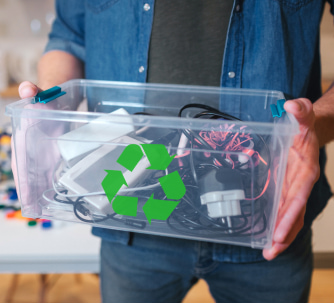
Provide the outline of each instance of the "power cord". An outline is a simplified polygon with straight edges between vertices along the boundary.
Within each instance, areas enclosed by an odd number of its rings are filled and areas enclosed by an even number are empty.
[[[151,143],[169,145],[175,140],[179,142],[179,147],[177,155],[169,166],[169,172],[177,169],[187,189],[191,187],[192,191],[187,191],[176,208],[167,220],[167,225],[173,230],[184,235],[215,238],[224,237],[245,237],[263,234],[267,227],[266,208],[266,195],[270,182],[271,174],[270,169],[271,161],[270,150],[263,137],[248,130],[248,126],[243,126],[232,132],[231,126],[227,126],[220,131],[198,131],[190,129],[174,130],[166,135],[152,141]],[[104,216],[98,216],[87,207],[88,203],[84,200],[86,195],[78,195],[68,194],[68,190],[57,191],[55,181],[54,186],[56,193],[53,198],[55,202],[72,205],[75,216],[81,221],[92,224],[105,222],[111,220],[140,229],[145,229],[147,222],[112,213]],[[236,117],[203,104],[194,103],[183,106],[177,116],[181,117],[185,110],[191,108],[205,110],[192,115],[193,119],[220,119],[224,125],[224,120],[242,121]],[[163,176],[163,172],[154,172],[135,188],[129,189],[128,193],[134,191],[139,191],[149,197],[153,191],[155,199],[166,199],[164,192],[160,187],[153,187],[156,183],[157,178]],[[217,192],[222,197],[231,195],[240,194],[229,207],[236,209],[232,212],[221,206],[226,203],[213,200],[213,204],[220,203],[220,212],[222,216],[216,217],[216,211],[210,213],[211,198],[206,199],[206,193]],[[199,188],[199,183],[206,178],[208,171],[212,173],[209,192]],[[219,181],[221,175],[231,175],[231,171],[236,176],[235,183],[226,188],[227,181],[223,182]],[[152,115],[146,112],[139,112],[135,115]],[[142,128],[140,132],[143,138],[147,130]],[[102,193],[87,193],[87,195],[101,195]]]

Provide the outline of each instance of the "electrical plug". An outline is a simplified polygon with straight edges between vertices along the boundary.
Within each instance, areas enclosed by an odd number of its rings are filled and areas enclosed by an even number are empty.
[[[240,173],[236,170],[227,168],[223,168],[219,169],[214,169],[208,172],[207,174],[200,178],[198,182],[200,191],[200,199],[202,205],[207,205],[208,215],[213,218],[220,218],[227,217],[229,222],[229,217],[241,215],[240,199],[241,200],[245,199],[245,194],[244,192]]]

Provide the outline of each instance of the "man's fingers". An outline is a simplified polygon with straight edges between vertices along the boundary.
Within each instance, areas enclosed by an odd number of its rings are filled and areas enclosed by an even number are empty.
[[[293,229],[291,230],[286,238],[283,242],[279,242],[273,241],[273,245],[271,248],[265,249],[263,251],[263,257],[267,260],[272,260],[278,256],[281,253],[287,249],[294,240],[298,234],[303,225],[304,214],[301,214],[297,220],[295,225]]]
[[[274,238],[275,242],[282,243],[287,242],[290,232],[298,227],[298,232],[303,226],[303,221],[298,221],[298,219],[302,218],[303,220],[305,212],[305,207],[306,205],[304,201],[304,198],[295,198],[290,207],[284,215],[275,231],[274,236]]]
[[[314,121],[315,117],[314,118],[313,106],[309,99],[303,98],[298,98],[300,99],[291,100],[287,101],[284,105],[285,110],[290,113],[293,114],[299,123],[301,127],[309,127],[313,126]]]
[[[264,249],[263,252],[263,257],[267,260],[269,261],[274,259],[275,258],[282,252],[286,250],[289,246],[289,244],[274,243],[272,247],[269,249]]]
[[[18,90],[19,92],[20,98],[25,99],[23,98],[28,98],[36,96],[37,93],[41,91],[37,86],[32,83],[28,81],[25,81],[21,83]]]
[[[269,261],[274,259],[275,258],[282,252],[286,249],[287,249],[289,245],[285,244],[278,244],[274,243],[272,247],[268,249],[264,249],[263,252],[263,256],[265,259]]]
[[[314,184],[316,179],[316,173],[311,169],[307,167],[301,168],[300,169],[299,175],[293,180],[287,193],[286,198],[284,202],[285,206],[282,206],[280,212],[283,211],[283,215],[280,220],[276,229],[274,237],[275,241],[281,243],[286,239],[289,232],[294,226],[298,218],[305,213],[307,199]]]
[[[273,238],[273,244],[272,248],[263,250],[263,255],[267,260],[271,260],[289,247],[303,226],[307,200],[319,173],[318,154],[318,144],[314,128],[315,117],[312,104],[307,98],[298,99],[287,101],[284,106],[285,110],[293,115],[298,120],[300,132],[294,139],[293,145],[290,149],[289,153],[287,169],[282,191],[282,195],[276,227]]]

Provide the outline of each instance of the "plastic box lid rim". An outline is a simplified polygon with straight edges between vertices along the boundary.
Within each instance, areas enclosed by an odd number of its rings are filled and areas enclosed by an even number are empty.
[[[58,86],[65,90],[72,86],[79,85],[114,88],[138,89],[139,88],[147,90],[153,89],[155,90],[160,89],[165,91],[182,92],[190,91],[196,93],[225,93],[237,95],[245,95],[249,96],[253,95],[274,96],[276,95],[278,100],[284,98],[284,94],[280,91],[270,90],[242,89],[219,87],[181,85],[143,83],[110,81],[105,81],[78,79],[73,79]],[[33,98],[25,98],[10,104],[6,107],[5,112],[6,116],[15,117],[59,121],[88,122],[108,113],[92,112],[83,112],[46,109],[26,109],[22,106],[32,103]],[[162,125],[165,127],[175,127],[175,122],[180,127],[185,127],[191,124],[193,129],[199,129],[203,127],[203,123],[208,123],[207,119],[194,119],[182,117],[183,118],[168,116],[149,116],[145,116],[145,120],[150,122],[148,125],[158,127]],[[279,127],[279,133],[282,135],[294,135],[299,133],[299,124],[293,115],[286,113],[288,117],[288,122],[280,122]],[[233,124],[237,127],[246,124],[252,127],[263,128],[263,134],[271,133],[276,124],[267,122],[241,121],[224,121],[224,123]],[[141,125],[143,118],[141,115],[132,115],[134,125]],[[210,123],[213,127],[221,125],[221,121],[214,121],[210,120]],[[122,116],[114,114],[115,118]]]

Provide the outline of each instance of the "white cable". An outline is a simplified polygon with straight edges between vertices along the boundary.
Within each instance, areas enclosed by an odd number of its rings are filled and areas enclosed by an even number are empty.
[[[45,190],[42,195],[43,199],[50,203],[54,205],[59,206],[59,202],[51,199],[46,196],[46,193],[53,191],[54,193],[54,189],[47,189],[49,190]],[[59,210],[64,210],[64,209],[72,211],[72,209],[70,208],[58,207]],[[69,203],[70,204],[66,204],[64,205],[72,206],[73,206],[73,205]],[[56,207],[55,209],[57,209]]]
[[[182,155],[184,153],[184,149],[187,145],[188,141],[188,139],[184,133],[182,133],[180,139],[178,147],[177,152],[176,154],[178,155]]]
[[[79,194],[65,194],[58,191],[56,182],[55,181],[55,175],[57,168],[58,167],[59,167],[62,160],[60,159],[57,163],[53,171],[52,176],[52,182],[53,188],[57,195],[64,197],[70,197],[68,198],[74,197],[72,198],[83,196],[81,197],[90,196],[105,195],[105,192],[102,191],[98,192],[94,192]],[[123,193],[137,191],[148,190],[160,186],[160,182],[154,184],[140,187],[126,189],[122,189],[117,193]],[[166,168],[165,172],[167,176],[168,174],[168,170]]]
[[[146,131],[151,127],[145,126],[143,127],[142,127],[134,132],[136,133],[134,134],[139,135],[145,131]]]
[[[49,190],[45,190],[42,195],[43,199],[49,202],[50,203],[55,204],[53,203],[57,203],[59,202],[49,199],[46,195],[46,193],[49,192],[54,191],[54,189],[47,189]]]

